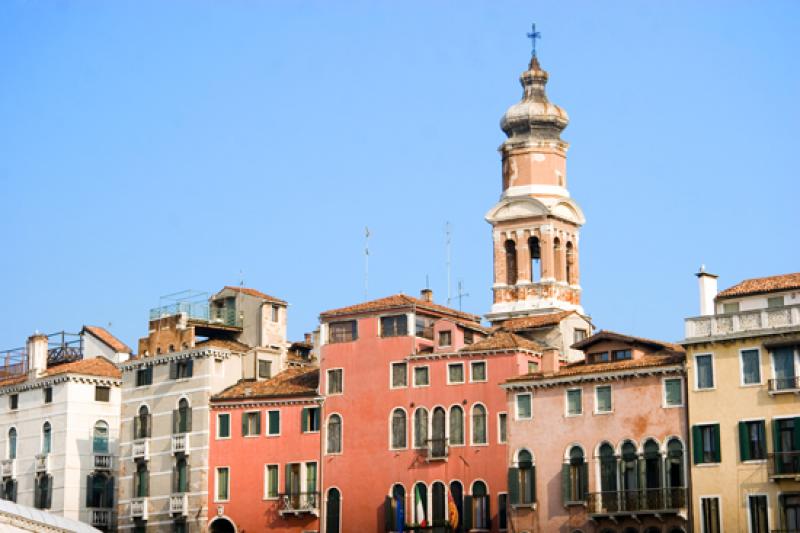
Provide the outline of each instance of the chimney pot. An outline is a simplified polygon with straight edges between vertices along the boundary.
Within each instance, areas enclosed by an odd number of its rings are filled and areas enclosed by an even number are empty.
[[[543,351],[541,361],[540,369],[543,374],[552,374],[557,372],[559,368],[559,351],[554,348],[548,348]]]
[[[311,333],[305,333],[304,336],[304,340],[305,342],[310,344],[311,342]]]
[[[717,280],[718,276],[710,273],[705,270],[705,265],[701,265],[700,269],[696,274],[699,284],[700,308],[700,314],[703,316],[715,315],[715,309],[714,300],[718,292],[718,284]]]
[[[421,290],[420,295],[421,299],[427,302],[433,302],[433,291],[430,289],[426,288],[426,289]]]

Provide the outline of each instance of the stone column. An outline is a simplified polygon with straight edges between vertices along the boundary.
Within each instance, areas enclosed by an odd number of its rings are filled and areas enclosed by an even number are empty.
[[[494,235],[494,283],[505,285],[506,281],[506,261],[504,244],[505,240],[501,232],[496,231]]]
[[[530,250],[528,244],[528,239],[526,235],[529,232],[523,231],[518,231],[516,237],[518,283],[527,283],[531,281],[531,263]]]
[[[542,281],[555,279],[553,244],[553,237],[552,232],[543,229],[540,238],[541,262],[541,279]]]

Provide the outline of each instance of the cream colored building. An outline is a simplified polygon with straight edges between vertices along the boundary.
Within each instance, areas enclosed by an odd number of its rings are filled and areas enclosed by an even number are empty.
[[[763,532],[774,531],[800,531],[800,300],[800,273],[746,280],[717,294],[717,277],[702,270],[697,274],[700,284],[701,316],[686,319],[683,346],[687,349],[689,425],[692,441],[691,480],[694,532],[713,533],[719,531]]]

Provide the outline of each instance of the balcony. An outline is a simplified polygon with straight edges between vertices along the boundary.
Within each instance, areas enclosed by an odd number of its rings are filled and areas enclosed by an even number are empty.
[[[687,341],[704,339],[733,337],[773,330],[780,330],[792,328],[800,328],[800,305],[741,311],[736,313],[720,314],[689,318],[685,319],[685,336]]]
[[[188,493],[179,493],[177,494],[171,494],[169,502],[169,511],[171,515],[188,516]]]
[[[684,510],[687,505],[685,488],[664,488],[662,489],[649,489],[625,491],[598,492],[588,494],[587,506],[588,512],[592,517],[634,515],[676,514]]]
[[[179,454],[189,455],[189,441],[187,433],[172,434],[171,445],[171,449],[173,454]]]
[[[768,380],[768,393],[772,395],[790,393],[800,393],[800,377],[794,377],[771,379]]]
[[[112,511],[108,509],[90,509],[91,517],[91,525],[94,527],[109,527],[111,524],[112,515]]]
[[[778,452],[768,454],[768,473],[770,480],[776,481],[781,479],[792,480],[800,480],[800,451],[791,451],[787,452]]]
[[[109,454],[101,454],[95,453],[93,456],[94,469],[100,471],[107,471],[111,470],[112,466],[112,456]]]
[[[143,520],[148,520],[148,500],[145,496],[145,498],[136,498],[131,500],[130,507],[131,518],[137,518]]]
[[[6,477],[16,477],[16,459],[7,459],[0,462],[0,475],[5,478]]]
[[[142,460],[147,461],[149,458],[149,439],[138,439],[133,441],[132,446],[132,458],[135,460]]]
[[[292,515],[299,516],[303,514],[311,514],[317,516],[319,515],[319,493],[315,492],[307,492],[305,493],[285,493],[279,494],[279,514],[284,515]]]
[[[448,438],[441,438],[439,439],[428,439],[426,449],[425,447],[426,459],[428,461],[446,461],[449,454]]]
[[[49,454],[37,454],[35,457],[35,473],[46,472],[49,470]]]

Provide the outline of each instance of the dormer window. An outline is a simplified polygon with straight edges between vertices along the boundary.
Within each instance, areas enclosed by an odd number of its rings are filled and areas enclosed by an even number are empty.
[[[415,322],[415,336],[423,338],[433,340],[434,336],[433,327],[435,320],[434,318],[425,316],[417,315]]]
[[[463,332],[464,344],[467,345],[472,344],[474,341],[474,334],[472,330],[465,329]]]
[[[723,303],[723,313],[726,314],[738,313],[740,310],[740,306],[739,302],[733,302],[729,303]]]
[[[438,343],[440,347],[447,347],[452,345],[452,335],[450,329],[445,331],[440,331],[439,334],[439,343]]]
[[[404,315],[395,315],[382,317],[380,318],[381,337],[386,337],[407,336],[407,317]]]
[[[610,361],[610,356],[609,352],[596,352],[598,353],[593,353],[589,355],[590,362],[595,363],[601,363]]]
[[[613,350],[613,360],[616,361],[628,360],[632,359],[632,355],[631,350]]]
[[[357,339],[357,324],[356,320],[348,320],[350,321],[333,322],[329,324],[329,342],[332,343],[351,342]]]
[[[769,297],[767,300],[767,308],[776,308],[785,306],[784,296],[778,296],[776,297]]]

